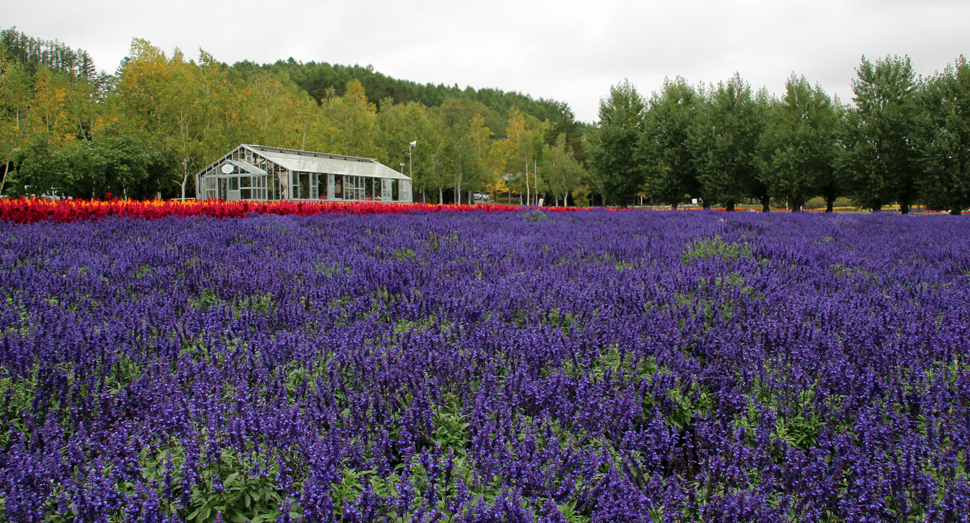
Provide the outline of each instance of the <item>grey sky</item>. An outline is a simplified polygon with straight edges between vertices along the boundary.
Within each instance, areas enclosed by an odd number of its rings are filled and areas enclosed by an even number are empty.
[[[970,32],[964,27],[970,16],[970,2],[955,0],[773,0],[703,0],[665,1],[601,0],[594,2],[511,0],[468,2],[449,0],[390,1],[234,0],[175,0],[147,2],[143,0],[6,0],[0,11],[0,24],[39,38],[54,39],[90,52],[99,68],[112,72],[128,51],[133,37],[147,39],[170,55],[175,47],[196,58],[200,47],[227,64],[243,60],[264,63],[281,59],[367,65],[391,77],[427,83],[496,88],[567,102],[581,121],[597,121],[598,102],[612,86],[627,77],[646,97],[661,87],[664,77],[684,76],[691,84],[719,82],[737,72],[756,89],[762,87],[779,95],[790,73],[802,75],[848,103],[851,99],[850,83],[863,54],[873,60],[890,54],[909,55],[917,72],[925,76],[942,69],[963,53],[970,53]]]

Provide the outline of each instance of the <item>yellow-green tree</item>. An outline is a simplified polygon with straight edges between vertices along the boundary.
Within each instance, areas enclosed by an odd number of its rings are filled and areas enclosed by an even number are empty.
[[[535,175],[539,155],[544,137],[545,126],[532,116],[519,112],[514,106],[509,112],[509,118],[506,128],[506,137],[504,141],[504,147],[506,155],[506,165],[510,175],[508,182],[511,189],[525,196],[525,204],[530,206],[533,202],[533,196],[537,198],[538,182]]]
[[[3,194],[3,190],[8,178],[14,156],[20,149],[28,138],[28,117],[33,99],[33,90],[30,77],[24,66],[18,62],[9,58],[0,48],[0,155],[4,159],[3,170],[3,176],[0,180],[0,194]]]
[[[328,123],[323,142],[326,146],[326,152],[352,156],[374,158],[381,154],[377,145],[378,135],[377,107],[368,101],[362,85],[358,80],[352,80],[347,85],[344,95],[337,98],[333,89],[329,89],[321,107]]]
[[[576,161],[571,150],[566,143],[566,135],[563,133],[558,136],[555,144],[551,146],[544,144],[544,152],[542,156],[541,171],[545,184],[553,195],[558,206],[561,198],[564,206],[568,206],[568,200],[571,193],[580,187],[581,181],[586,174],[580,163]]]
[[[440,121],[432,116],[423,104],[416,102],[410,102],[402,104],[395,104],[389,98],[382,101],[380,111],[377,115],[379,130],[378,141],[379,153],[378,160],[394,168],[400,168],[403,174],[411,176],[413,190],[421,192],[422,201],[426,201],[427,190],[439,187],[433,183],[435,178],[432,174],[432,154],[437,151],[440,138]],[[416,146],[409,146],[414,141]]]
[[[45,67],[41,67],[37,74],[30,117],[32,121],[29,125],[35,132],[43,135],[54,149],[59,149],[77,137],[78,129],[69,109],[69,87],[66,74],[62,73],[54,73]]]
[[[179,175],[176,182],[179,186],[181,199],[185,199],[188,182],[206,160],[203,147],[203,142],[211,130],[207,112],[207,86],[200,67],[190,61],[186,61],[182,53],[176,49],[162,77],[160,109],[163,113],[159,127],[155,131],[159,140],[164,142],[175,158],[179,166]]]
[[[163,100],[170,64],[163,51],[152,45],[150,41],[136,38],[131,45],[129,55],[122,67],[118,80],[118,84],[113,96],[109,97],[108,104],[111,110],[108,125],[117,124],[126,130],[135,129],[154,132],[161,126],[163,115]]]
[[[236,103],[236,107],[241,110],[248,108],[251,112],[254,124],[251,130],[251,142],[276,147],[286,147],[294,145],[289,138],[291,134],[290,124],[288,120],[289,114],[292,109],[287,91],[282,81],[278,78],[261,72],[255,76],[248,87],[249,100],[245,103],[240,101]],[[239,118],[233,115],[233,123]]]

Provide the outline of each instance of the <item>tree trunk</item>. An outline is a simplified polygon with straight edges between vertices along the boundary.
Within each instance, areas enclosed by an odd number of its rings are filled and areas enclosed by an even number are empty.
[[[532,158],[532,178],[534,178],[536,182],[536,203],[539,204],[539,159],[534,156]]]
[[[441,205],[443,204],[443,187],[441,186],[439,186],[439,200],[438,204]]]
[[[527,164],[526,162],[525,181],[525,185],[527,190],[526,193],[526,206],[531,205],[531,196]]]
[[[4,164],[4,171],[3,176],[0,180],[0,195],[2,195],[7,175],[8,174],[14,148],[12,147],[8,153],[7,158]]]
[[[731,212],[735,211],[735,204],[732,200],[726,204],[725,209],[726,211]]]
[[[768,197],[762,197],[761,199],[763,207],[762,212],[766,213],[770,212],[770,198]]]
[[[826,211],[824,212],[830,213],[834,212],[834,203],[837,197],[834,183],[830,183],[823,187],[823,197],[826,203]]]

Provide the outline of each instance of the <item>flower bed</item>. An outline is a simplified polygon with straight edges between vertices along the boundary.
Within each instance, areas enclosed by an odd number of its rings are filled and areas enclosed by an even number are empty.
[[[414,213],[430,213],[443,211],[472,212],[493,212],[522,211],[521,207],[502,205],[443,205],[416,203],[408,204],[388,204],[377,202],[352,202],[348,203],[304,201],[260,202],[227,202],[219,200],[189,201],[169,201],[155,200],[149,201],[127,200],[51,200],[22,198],[24,199],[0,200],[0,219],[17,223],[33,223],[50,219],[56,221],[69,222],[79,220],[99,219],[109,216],[141,217],[151,219],[166,217],[207,216],[222,218],[243,217],[253,214],[267,214],[308,216],[320,214],[355,214],[360,215]],[[549,212],[570,212],[582,209],[578,208],[547,207],[542,210]]]
[[[766,521],[961,520],[967,517],[970,422],[970,243],[964,218],[691,212],[448,213],[261,215],[224,219],[207,216],[0,223],[0,498],[6,521],[297,521]]]

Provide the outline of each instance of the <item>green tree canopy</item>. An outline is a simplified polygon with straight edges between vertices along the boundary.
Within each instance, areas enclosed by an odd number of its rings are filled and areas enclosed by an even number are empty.
[[[922,110],[918,149],[921,153],[919,163],[922,169],[921,192],[928,208],[936,210],[948,210],[953,214],[961,214],[964,209],[970,207],[970,67],[965,57],[961,56],[943,71],[928,80],[918,94],[918,103]]]
[[[786,82],[786,90],[781,100],[772,103],[765,130],[761,138],[762,182],[769,187],[771,196],[787,200],[793,210],[799,210],[809,198],[826,191],[832,182],[835,158],[835,132],[839,115],[831,100],[820,86],[813,87],[803,76],[792,75]],[[828,210],[832,209],[834,194],[827,198]]]
[[[665,79],[662,90],[652,95],[645,117],[644,130],[637,148],[637,160],[642,166],[645,176],[645,192],[650,199],[676,207],[688,194],[693,197],[701,197],[701,188],[695,163],[689,147],[690,130],[700,106],[701,99],[696,90],[680,77],[673,80]]]
[[[767,210],[767,190],[757,177],[758,169],[755,158],[763,126],[767,95],[762,93],[756,100],[749,85],[736,74],[726,83],[720,83],[705,94],[705,101],[692,126],[688,143],[706,204],[716,202],[725,206],[728,211],[734,210],[736,204],[749,197],[761,198]]]
[[[646,102],[636,89],[627,79],[611,88],[609,96],[600,100],[599,111],[599,126],[594,133],[593,141],[590,148],[590,159],[594,180],[598,190],[612,205],[625,205],[633,202],[636,195],[643,189],[645,178],[636,156],[636,148],[644,129],[644,115],[646,108]]]
[[[883,205],[899,202],[903,213],[907,213],[916,196],[918,164],[914,139],[918,113],[915,98],[917,80],[908,57],[891,56],[873,63],[864,57],[857,71],[859,77],[852,83],[855,107],[848,111],[840,137],[842,148],[839,160],[841,179],[850,197],[864,207],[879,211]]]

